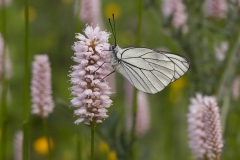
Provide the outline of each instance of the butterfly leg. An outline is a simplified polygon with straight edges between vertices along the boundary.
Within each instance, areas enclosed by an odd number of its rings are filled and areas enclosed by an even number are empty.
[[[103,78],[102,78],[101,82],[103,82],[105,78],[109,76],[116,71],[115,67],[111,66],[113,67],[113,71],[111,72]]]
[[[108,62],[104,62],[92,73],[95,73],[106,63]]]

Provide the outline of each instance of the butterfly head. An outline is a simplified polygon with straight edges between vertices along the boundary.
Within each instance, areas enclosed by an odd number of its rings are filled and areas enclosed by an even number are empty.
[[[111,44],[109,50],[113,52],[113,54],[116,54],[118,52],[119,48],[119,46],[114,44],[112,46]]]

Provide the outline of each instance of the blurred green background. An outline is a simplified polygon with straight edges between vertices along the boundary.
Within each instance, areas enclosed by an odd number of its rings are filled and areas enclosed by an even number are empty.
[[[187,32],[174,28],[171,23],[171,17],[167,18],[163,16],[162,11],[163,4],[161,0],[143,0],[143,8],[141,46],[156,49],[166,50],[187,57],[191,63],[189,71],[183,77],[167,87],[159,93],[153,95],[149,94],[148,98],[150,105],[150,128],[146,135],[134,143],[136,159],[143,160],[193,160],[193,156],[188,146],[187,127],[187,118],[189,99],[199,92],[205,95],[217,95],[220,111],[224,105],[227,108],[224,133],[224,146],[222,154],[222,160],[235,160],[240,159],[240,120],[239,97],[233,100],[232,91],[233,80],[240,74],[239,65],[239,53],[240,7],[232,1],[228,2],[228,11],[225,18],[219,19],[206,17],[204,11],[204,2],[200,1],[183,0],[188,18],[186,22]],[[89,159],[90,153],[90,128],[82,124],[77,125],[73,123],[76,119],[73,114],[73,110],[70,106],[71,95],[68,88],[71,87],[68,75],[71,67],[74,63],[71,58],[75,52],[70,48],[76,40],[75,33],[84,30],[85,23],[81,22],[76,7],[78,3],[73,0],[43,0],[39,1],[30,1],[30,60],[32,61],[35,54],[48,53],[52,69],[52,76],[53,96],[55,104],[54,112],[48,118],[49,131],[54,144],[53,157],[57,160],[77,160],[77,136],[79,128],[82,135],[82,159]],[[7,23],[6,42],[10,52],[10,59],[12,67],[12,74],[8,81],[8,127],[7,148],[8,160],[13,159],[13,141],[15,133],[22,129],[24,58],[24,1],[15,0],[6,8],[7,14]],[[129,149],[126,138],[125,125],[126,117],[124,104],[124,78],[116,72],[117,82],[117,91],[113,98],[113,104],[109,109],[109,117],[102,124],[97,126],[96,141],[96,160],[105,159],[114,160],[117,153],[119,159],[128,159]],[[101,16],[106,30],[111,32],[107,17],[114,13],[116,26],[117,42],[120,47],[135,46],[138,20],[138,1],[118,0],[101,0]],[[46,159],[46,152],[44,146],[44,140],[39,142],[38,147],[34,145],[43,135],[42,122],[37,116],[31,115],[30,142],[30,159],[37,160]],[[224,59],[220,61],[216,58],[215,49],[221,42],[227,42],[229,46]],[[110,43],[114,42],[112,37]]]

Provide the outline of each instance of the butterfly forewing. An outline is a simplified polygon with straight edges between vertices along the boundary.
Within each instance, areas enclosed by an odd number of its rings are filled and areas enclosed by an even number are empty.
[[[168,52],[160,51],[156,51],[151,49],[145,48],[137,48],[131,47],[129,48],[119,49],[117,53],[117,57],[120,63],[118,65],[117,70],[129,80],[132,84],[134,86],[141,91],[149,93],[156,93],[162,90],[170,83],[181,77],[182,75],[186,73],[189,67],[189,62],[185,58],[178,55],[172,54]]]

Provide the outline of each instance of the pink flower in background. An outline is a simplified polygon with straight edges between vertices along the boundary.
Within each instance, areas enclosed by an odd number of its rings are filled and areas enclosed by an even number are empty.
[[[150,120],[149,105],[148,101],[147,94],[140,91],[138,91],[137,96],[137,106],[138,104],[136,119],[136,129],[135,127],[136,133],[136,137],[140,138],[144,136],[149,130],[150,126]]]
[[[162,6],[162,10],[163,14],[166,18],[170,17],[174,12],[174,4],[175,0],[165,0],[161,1],[163,2]]]
[[[150,125],[150,120],[149,105],[147,97],[147,94],[144,93],[140,91],[138,91],[137,94],[137,111],[136,120],[135,133],[136,137],[141,138],[149,131]],[[125,87],[124,87],[126,92],[125,93],[125,103],[126,121],[126,128],[127,132],[130,132],[132,127],[133,117],[132,111],[133,99],[133,93],[134,89],[130,82],[129,81],[125,79],[124,83]]]
[[[110,34],[104,31],[100,31],[99,27],[94,28],[91,26],[87,26],[84,32],[86,35],[78,34],[77,33],[76,38],[80,41],[74,42],[73,49],[75,52],[73,60],[79,64],[72,66],[72,72],[70,75],[73,86],[71,89],[73,97],[71,103],[73,107],[79,107],[79,109],[75,110],[74,114],[80,117],[74,122],[77,124],[85,121],[85,124],[90,125],[94,125],[97,123],[101,123],[103,118],[104,119],[108,117],[106,108],[110,107],[112,103],[110,99],[111,92],[107,82],[101,81],[106,75],[112,71],[111,67],[109,63],[102,64],[105,62],[109,62],[110,58],[110,53],[105,50],[109,50],[109,46],[108,41]]]
[[[222,151],[223,144],[221,127],[219,110],[215,97],[205,96],[203,102],[205,107],[204,108],[204,116],[205,132],[207,136],[206,137],[206,141],[207,155],[209,159],[216,159],[218,156],[219,158]]]
[[[227,17],[226,16],[227,10],[228,8],[226,0],[206,0],[206,15],[210,17],[212,17],[218,19]]]
[[[82,0],[81,3],[81,7],[80,20],[83,22],[93,26],[93,27],[100,26],[101,29],[103,29],[103,24],[101,16],[101,0]]]
[[[15,135],[13,144],[14,150],[14,160],[22,160],[22,152],[23,138],[23,133],[22,131],[18,131]]]
[[[198,94],[197,93],[196,98],[191,98],[191,103],[189,107],[188,122],[188,129],[189,139],[190,137],[189,145],[192,150],[193,153],[197,160],[198,159],[203,159],[206,154],[205,142],[206,136],[204,127],[203,108],[204,108],[203,103],[203,99],[202,95]]]
[[[232,85],[232,95],[234,100],[240,99],[239,98],[240,92],[239,94],[240,90],[240,76],[239,76],[235,77],[235,78]]]
[[[172,14],[172,24],[176,30],[177,29],[178,29],[186,26],[187,16],[186,12],[185,11],[185,6],[182,1],[183,0],[164,0],[163,2],[162,9],[163,15],[167,18],[169,18]]]
[[[0,10],[3,6],[3,3],[5,3],[5,6],[9,6],[12,2],[12,0],[0,0]]]
[[[46,118],[53,111],[54,105],[52,98],[51,76],[51,70],[49,60],[47,55],[43,54],[44,55],[37,55],[33,58],[36,58],[32,64],[32,77],[31,86],[32,106],[32,113],[41,116],[42,118]]]
[[[178,28],[184,27],[184,26],[186,23],[187,19],[187,15],[185,11],[185,6],[181,0],[175,0],[175,7],[173,15],[172,24],[173,25],[175,29],[180,29]]]
[[[215,97],[208,96],[204,96],[204,98],[201,94],[197,94],[195,98],[191,98],[191,103],[189,107],[188,122],[188,131],[190,142],[189,140],[189,145],[196,159],[205,159],[207,158],[211,160],[215,159],[216,157],[220,157],[222,146],[223,148],[223,143],[221,129],[220,116],[218,107],[216,101]]]
[[[11,76],[12,72],[12,67],[9,55],[9,51],[7,47],[6,47],[5,62],[5,76],[8,80]],[[0,79],[1,81],[1,77],[3,70],[2,66],[3,60],[4,45],[4,41],[2,36],[0,33]]]
[[[217,59],[217,60],[222,61],[225,59],[227,51],[229,47],[229,46],[228,42],[224,41],[226,42],[221,42],[221,43],[215,46],[215,55]]]

